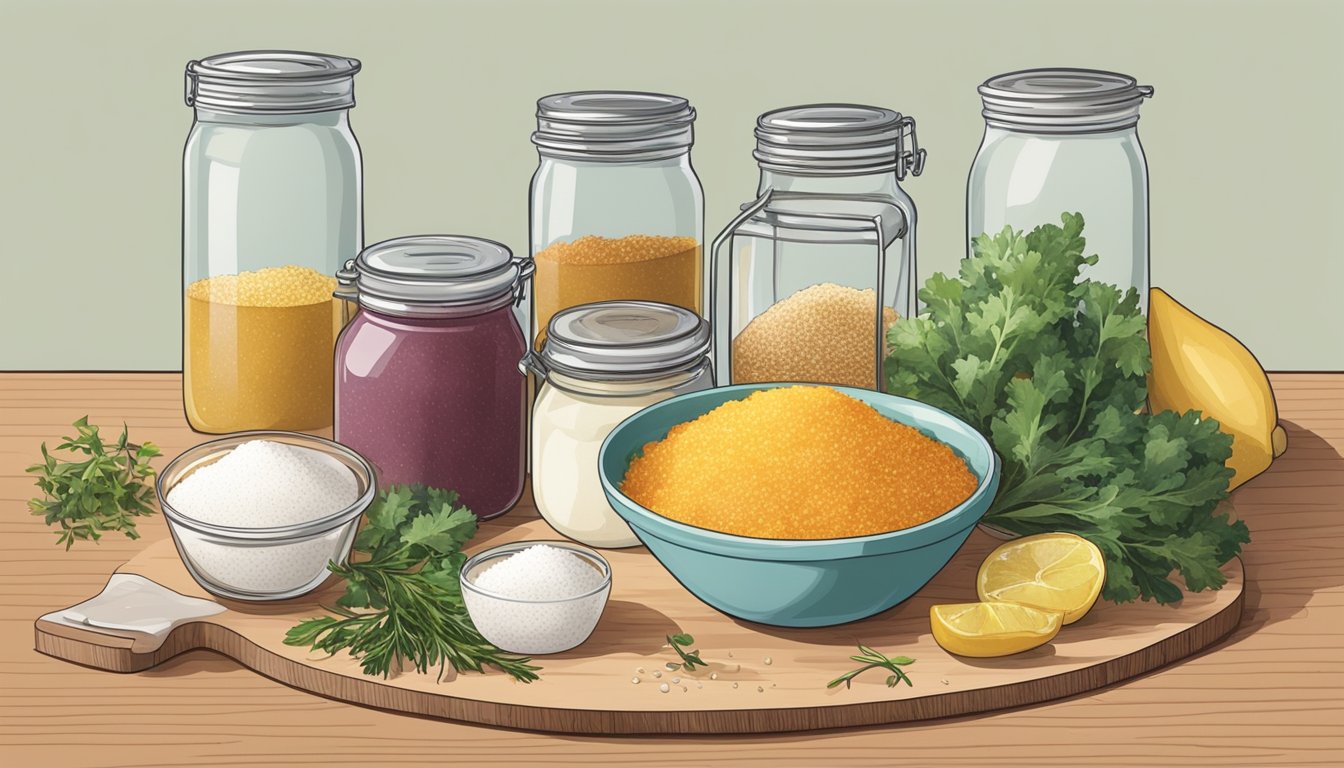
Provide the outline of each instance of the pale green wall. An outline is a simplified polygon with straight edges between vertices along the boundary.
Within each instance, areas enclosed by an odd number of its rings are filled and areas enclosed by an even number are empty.
[[[1067,65],[1119,70],[1156,86],[1157,96],[1144,105],[1140,131],[1151,169],[1153,282],[1238,335],[1273,369],[1344,369],[1340,293],[1344,283],[1344,152],[1341,148],[1344,2],[934,2],[336,2],[77,2],[0,0],[0,223],[0,369],[170,369],[179,367],[179,180],[182,145],[192,117],[182,102],[182,67],[190,58],[239,49],[289,46],[362,58],[352,122],[364,151],[367,241],[435,230],[477,234],[526,248],[527,183],[537,160],[528,140],[536,96],[569,89],[622,88],[664,91],[689,97],[700,113],[693,159],[707,192],[707,230],[717,231],[754,188],[752,120],[768,108],[822,100],[880,104],[914,115],[930,155],[926,174],[906,184],[921,210],[920,260],[925,269],[952,269],[962,252],[964,182],[982,131],[975,85],[994,73],[1034,66]]]

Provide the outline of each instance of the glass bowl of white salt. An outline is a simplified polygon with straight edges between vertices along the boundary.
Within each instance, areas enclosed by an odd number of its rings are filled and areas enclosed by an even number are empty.
[[[465,563],[460,572],[461,591],[472,622],[484,638],[502,650],[525,655],[543,655],[569,650],[583,643],[595,629],[610,594],[612,575],[609,563],[598,553],[584,546],[561,541],[523,541],[501,545],[476,554]]]
[[[179,554],[188,572],[202,588],[217,596],[244,601],[286,600],[314,590],[329,576],[328,562],[344,563],[349,554],[360,518],[372,501],[376,491],[374,470],[363,457],[339,443],[305,434],[279,431],[240,432],[195,446],[174,459],[159,474],[156,484],[158,499]]]

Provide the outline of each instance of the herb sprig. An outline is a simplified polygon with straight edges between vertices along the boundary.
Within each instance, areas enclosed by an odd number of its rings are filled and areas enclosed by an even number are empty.
[[[915,663],[915,659],[905,656],[887,656],[862,644],[858,645],[861,655],[854,655],[849,658],[865,665],[828,682],[827,689],[834,688],[844,684],[849,689],[854,678],[871,669],[879,668],[887,670],[891,673],[886,678],[886,687],[894,687],[900,682],[905,682],[908,686],[913,687],[912,681],[902,667]]]
[[[688,650],[695,642],[691,635],[682,633],[667,636],[668,643],[682,660],[682,666],[686,672],[693,672],[696,666],[709,667],[706,663],[701,660],[698,650]]]
[[[998,234],[978,236],[956,279],[935,273],[919,292],[926,313],[894,325],[889,333],[888,390],[950,411],[989,437],[1003,464],[1000,489],[983,521],[1020,535],[1066,530],[1088,538],[1105,554],[1107,574],[1102,596],[1117,603],[1141,598],[1167,604],[1181,599],[1182,591],[1168,576],[1178,570],[1190,591],[1221,587],[1226,580],[1220,570],[1250,538],[1245,524],[1217,511],[1232,472],[1224,465],[1231,452],[1231,437],[1198,413],[1145,413],[1150,355],[1138,293],[1082,277],[1098,256],[1085,256],[1082,215],[1064,213],[1061,226],[1044,224],[1025,234],[1007,227]]]
[[[158,447],[147,441],[142,444],[130,443],[126,424],[115,444],[108,446],[100,436],[98,426],[89,424],[87,415],[73,422],[78,434],[74,437],[64,437],[55,450],[88,456],[84,461],[61,459],[49,452],[45,441],[41,445],[42,461],[27,468],[25,472],[37,475],[36,484],[44,496],[27,501],[33,516],[43,516],[47,525],[60,524],[57,542],[69,550],[76,540],[98,541],[104,532],[120,532],[130,539],[139,539],[135,518],[154,515],[154,492],[151,478],[156,474],[149,461],[160,454]]]
[[[352,548],[366,558],[341,565],[329,564],[329,570],[346,580],[346,591],[329,610],[337,615],[311,618],[288,630],[284,642],[289,645],[305,646],[331,654],[344,650],[360,661],[364,674],[386,676],[408,664],[422,674],[437,666],[440,681],[448,666],[459,672],[482,672],[486,666],[494,667],[524,683],[539,679],[529,658],[503,652],[485,640],[473,626],[460,593],[459,572],[467,558],[460,549],[476,534],[477,518],[466,508],[458,505],[456,492],[416,485],[386,489],[372,505]]]

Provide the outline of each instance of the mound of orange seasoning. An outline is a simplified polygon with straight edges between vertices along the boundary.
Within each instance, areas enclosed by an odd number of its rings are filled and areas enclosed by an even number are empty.
[[[908,528],[935,518],[969,498],[979,482],[962,459],[947,446],[914,429],[890,420],[866,404],[827,386],[793,386],[759,391],[742,400],[729,402],[692,421],[674,427],[663,440],[645,445],[642,456],[632,461],[620,489],[637,503],[661,515],[697,527],[748,537],[800,540],[862,536]]]

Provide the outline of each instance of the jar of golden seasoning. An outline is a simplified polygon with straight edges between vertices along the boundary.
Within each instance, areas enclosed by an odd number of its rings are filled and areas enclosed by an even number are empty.
[[[640,300],[664,302],[702,313],[703,192],[690,162],[695,111],[683,97],[633,92],[579,92],[547,96],[538,101],[538,127],[532,138],[541,159],[531,185],[530,243],[536,266],[531,332],[535,350],[541,348],[551,316],[568,307],[607,300]]]
[[[198,431],[216,433],[257,429],[317,430],[333,422],[333,348],[344,319],[344,303],[333,298],[336,269],[359,252],[362,240],[360,151],[347,119],[360,62],[342,57],[286,51],[254,51],[216,55],[186,65],[186,102],[196,114],[185,148],[183,170],[183,261],[184,295],[183,362],[184,405],[189,424]]]
[[[916,206],[899,184],[908,173],[921,174],[925,155],[916,140],[913,119],[888,109],[856,105],[815,105],[780,109],[760,116],[756,131],[760,179],[756,198],[716,237],[711,254],[711,319],[714,330],[715,362],[721,384],[792,381],[881,389],[886,333],[892,323],[914,312]]]

